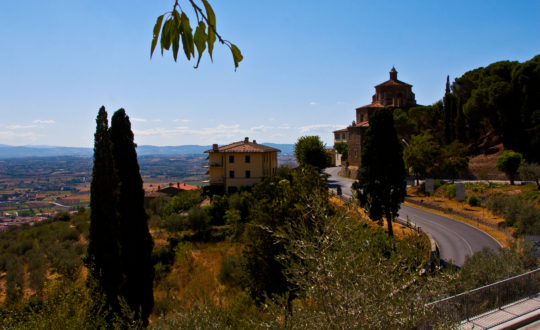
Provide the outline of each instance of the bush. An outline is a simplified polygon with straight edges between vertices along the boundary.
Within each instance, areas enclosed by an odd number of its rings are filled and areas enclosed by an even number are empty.
[[[208,214],[199,206],[194,206],[189,211],[187,219],[191,229],[197,232],[201,232],[207,230],[209,227],[210,222]]]
[[[178,194],[172,198],[164,208],[161,216],[165,216],[180,212],[189,210],[191,208],[201,202],[201,195],[199,190],[195,190],[193,191],[183,191]]]
[[[471,207],[479,206],[480,204],[480,200],[476,195],[472,194],[472,195],[467,196],[466,201]]]
[[[492,212],[497,215],[501,215],[503,213],[505,204],[505,196],[504,196],[500,194],[495,194],[488,197],[486,205],[488,209]]]
[[[455,198],[456,194],[456,185],[454,184],[450,184],[445,186],[445,197],[451,199],[451,198]]]
[[[540,211],[533,202],[528,201],[521,203],[518,215],[519,222],[518,223],[518,232],[521,234],[540,235]]]
[[[221,262],[221,267],[220,271],[217,276],[220,283],[229,286],[229,287],[238,286],[242,283],[245,276],[243,270],[242,262],[243,258],[240,256],[231,255],[223,258]]]
[[[469,290],[520,274],[537,267],[535,259],[532,255],[532,250],[526,248],[521,252],[517,252],[516,249],[502,249],[495,251],[486,248],[467,258],[461,270],[458,280],[458,291],[464,291]]]
[[[179,214],[172,214],[162,218],[161,222],[160,227],[170,232],[174,232],[186,230],[186,229],[190,227],[188,222],[187,217]]]
[[[506,226],[514,226],[517,230],[518,234],[527,234],[536,235],[540,234],[540,210],[536,207],[535,203],[528,200],[522,200],[517,196],[506,196],[501,194],[497,194],[489,197],[487,204],[488,209],[497,215],[502,216],[505,220]]]

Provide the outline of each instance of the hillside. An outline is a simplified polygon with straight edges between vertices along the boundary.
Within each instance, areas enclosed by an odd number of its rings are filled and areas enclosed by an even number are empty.
[[[67,156],[93,156],[93,148],[59,147],[61,146],[13,146],[0,144],[0,159],[30,157],[44,157]],[[142,145],[137,147],[137,152],[138,156],[178,155],[203,154],[206,150],[211,149],[211,146],[191,145],[167,146],[162,146]],[[281,150],[281,155],[291,155],[294,151],[294,144],[289,144],[262,143]]]

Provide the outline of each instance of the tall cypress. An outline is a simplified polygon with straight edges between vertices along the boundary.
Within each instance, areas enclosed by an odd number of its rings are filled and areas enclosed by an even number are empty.
[[[406,194],[406,172],[403,159],[402,146],[398,138],[394,124],[392,112],[388,109],[382,109],[373,113],[369,120],[370,125],[365,134],[362,146],[360,177],[353,184],[353,188],[357,193],[360,204],[367,209],[371,219],[381,221],[385,216],[388,224],[388,232],[393,244],[393,228],[392,223],[398,212]]]
[[[455,126],[456,114],[456,99],[455,95],[451,93],[449,80],[449,76],[447,76],[445,94],[443,101],[444,107],[444,116],[445,144],[450,144],[456,137],[456,130]]]
[[[85,262],[89,270],[88,285],[98,302],[103,295],[105,306],[95,306],[98,308],[102,307],[114,313],[119,311],[118,296],[118,291],[122,278],[122,273],[119,248],[118,215],[116,209],[118,179],[115,172],[111,149],[111,142],[108,129],[107,113],[104,107],[100,107],[96,122],[96,126],[94,150],[94,159],[90,195],[90,205],[91,209],[88,248]]]
[[[119,181],[118,211],[119,215],[120,243],[120,254],[123,267],[124,279],[119,292],[135,315],[146,325],[154,304],[153,295],[153,283],[154,271],[151,259],[151,254],[153,247],[153,241],[148,229],[147,221],[148,217],[144,209],[144,197],[143,182],[140,175],[133,135],[129,119],[124,110],[120,109],[112,116],[110,132],[112,144],[112,154]]]

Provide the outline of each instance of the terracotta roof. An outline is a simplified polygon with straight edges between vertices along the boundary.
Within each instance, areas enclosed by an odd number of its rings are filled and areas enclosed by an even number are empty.
[[[363,122],[357,123],[354,125],[348,126],[351,127],[369,127],[369,121],[365,121]]]
[[[207,153],[212,153],[216,152],[225,153],[254,153],[277,152],[281,152],[281,150],[263,145],[255,142],[249,142],[248,137],[244,141],[240,141],[220,147],[216,149],[210,149],[204,152]]]
[[[412,87],[412,85],[406,83],[399,80],[388,80],[380,84],[375,86],[375,88],[383,86],[393,86],[391,85],[398,86],[408,86]]]
[[[184,183],[183,183],[179,185],[180,189],[185,190],[195,190],[200,189],[196,186],[190,185],[188,185]]]
[[[372,103],[358,108],[356,109],[369,108],[381,108],[392,107],[390,106],[385,106],[379,102],[377,101],[376,101]]]
[[[333,131],[333,133],[337,133],[346,132],[348,131],[348,128],[344,128],[339,130]]]

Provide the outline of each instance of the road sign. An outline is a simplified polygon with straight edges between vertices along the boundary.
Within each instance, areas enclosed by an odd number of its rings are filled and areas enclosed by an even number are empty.
[[[425,192],[432,193],[434,192],[434,179],[426,179],[425,182]]]
[[[457,183],[456,186],[456,200],[459,201],[464,201],[465,199],[465,185],[462,183]]]

